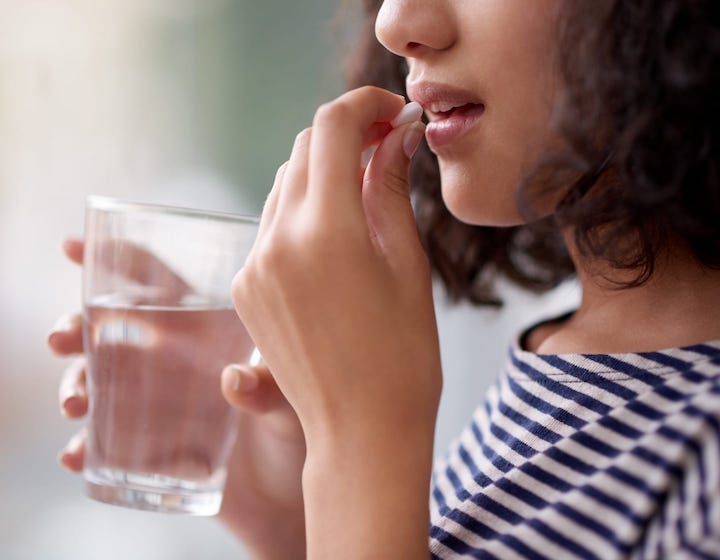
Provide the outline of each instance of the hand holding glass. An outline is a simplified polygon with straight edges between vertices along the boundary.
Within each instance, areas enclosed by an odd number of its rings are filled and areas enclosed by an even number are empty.
[[[255,218],[90,197],[87,201],[83,290],[85,346],[88,358],[87,378],[90,404],[84,472],[88,496],[101,501],[145,510],[211,515],[219,511],[236,422],[235,413],[221,395],[220,374],[226,364],[248,362],[255,346],[234,311],[230,294],[231,281],[252,247],[258,227]]]

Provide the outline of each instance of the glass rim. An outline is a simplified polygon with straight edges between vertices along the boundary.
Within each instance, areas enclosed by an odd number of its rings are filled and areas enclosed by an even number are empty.
[[[85,201],[87,210],[92,210],[126,212],[141,212],[209,219],[258,225],[260,221],[259,217],[248,214],[242,214],[212,210],[208,210],[156,203],[117,198],[99,195],[88,195]]]

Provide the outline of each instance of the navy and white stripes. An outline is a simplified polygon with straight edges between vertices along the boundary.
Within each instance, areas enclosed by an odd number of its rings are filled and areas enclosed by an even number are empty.
[[[521,350],[516,342],[511,350],[507,366],[446,457],[436,465],[431,503],[430,547],[434,559],[479,558],[517,559],[720,558],[720,341],[658,352],[615,355],[537,355]]]

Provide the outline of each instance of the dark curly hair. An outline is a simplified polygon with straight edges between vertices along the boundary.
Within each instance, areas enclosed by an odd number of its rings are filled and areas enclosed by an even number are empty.
[[[539,291],[547,290],[573,274],[573,267],[559,230],[571,226],[580,254],[604,259],[618,269],[632,271],[632,279],[618,285],[624,287],[640,285],[652,275],[659,254],[671,245],[682,245],[705,267],[720,268],[720,177],[718,166],[720,103],[720,2],[716,0],[564,0],[558,31],[558,60],[565,87],[556,104],[553,122],[569,145],[565,153],[547,153],[519,190],[518,205],[529,216],[533,198],[552,189],[565,193],[553,216],[516,227],[500,228],[465,225],[451,215],[441,199],[437,161],[425,144],[418,151],[411,170],[411,183],[419,230],[434,269],[453,299],[468,299],[474,303],[499,304],[493,292],[494,280],[501,275],[524,287]],[[349,68],[348,87],[374,84],[405,95],[405,61],[384,49],[374,37],[374,21],[382,1],[365,0],[366,21],[357,50]]]

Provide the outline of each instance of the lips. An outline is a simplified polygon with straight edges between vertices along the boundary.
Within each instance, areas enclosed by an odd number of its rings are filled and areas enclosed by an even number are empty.
[[[479,111],[484,111],[484,107],[482,104],[470,103],[466,103],[458,106],[443,104],[433,104],[426,112],[431,122],[441,121],[447,119],[468,116]]]
[[[452,144],[476,125],[485,111],[485,105],[473,92],[445,84],[428,82],[409,83],[407,90],[409,98],[421,104],[429,120],[426,132],[426,137],[431,148],[433,149]]]

